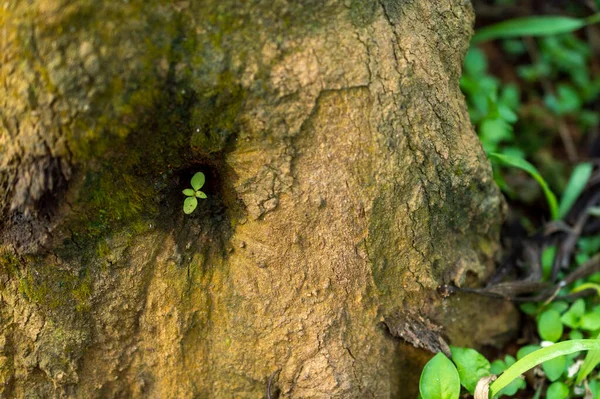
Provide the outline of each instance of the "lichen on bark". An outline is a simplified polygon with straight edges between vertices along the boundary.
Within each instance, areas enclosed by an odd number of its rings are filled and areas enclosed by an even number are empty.
[[[466,295],[443,299],[435,289],[442,284],[479,284],[488,277],[498,254],[502,204],[487,161],[472,130],[458,83],[461,62],[468,44],[473,15],[469,5],[461,0],[427,1],[262,1],[241,4],[234,0],[97,2],[56,0],[24,2],[8,0],[0,11],[2,63],[0,67],[0,186],[5,194],[0,197],[0,395],[22,397],[35,393],[47,397],[258,397],[264,395],[267,378],[279,369],[274,389],[283,397],[401,397],[416,394],[416,381],[406,382],[406,368],[416,369],[428,352],[409,348],[400,340],[434,351],[444,342],[468,345],[494,344],[515,325],[510,306],[497,300],[471,301]],[[182,214],[183,190],[197,170],[207,174],[206,199],[190,217]]]

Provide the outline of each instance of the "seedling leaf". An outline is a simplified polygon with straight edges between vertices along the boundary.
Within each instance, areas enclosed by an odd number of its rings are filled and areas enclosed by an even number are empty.
[[[195,194],[196,197],[199,198],[206,199],[207,197],[207,196],[204,192],[200,191],[197,191]]]
[[[196,208],[198,203],[196,198],[194,197],[189,197],[185,199],[184,203],[183,210],[185,214],[189,214],[193,212]]]
[[[183,189],[183,194],[185,194],[187,196],[193,196],[195,195],[195,191],[192,189],[185,189],[184,191]]]
[[[460,390],[460,381],[458,371],[451,361],[442,353],[438,353],[426,364],[421,375],[419,389],[420,387],[420,393],[423,399],[455,399],[459,398]]]
[[[194,190],[199,190],[201,189],[205,182],[205,176],[202,172],[198,172],[192,177],[191,182],[191,184]]]

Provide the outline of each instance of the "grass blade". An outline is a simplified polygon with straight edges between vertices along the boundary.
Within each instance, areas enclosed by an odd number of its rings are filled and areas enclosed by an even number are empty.
[[[559,356],[567,355],[576,352],[587,350],[593,351],[600,350],[600,340],[596,339],[583,339],[579,340],[572,340],[560,342],[537,350],[523,357],[502,373],[490,386],[490,397],[493,398],[497,393],[522,374],[534,367],[544,362],[555,358]]]
[[[472,39],[473,44],[489,40],[527,36],[547,36],[571,32],[579,29],[595,21],[595,15],[587,19],[580,19],[562,16],[538,16],[512,19],[495,24],[481,29],[476,32]]]
[[[590,350],[585,357],[584,362],[579,371],[577,377],[575,384],[579,385],[594,369],[600,362],[600,350]],[[600,335],[598,335],[597,339],[600,338]]]
[[[540,185],[546,197],[550,210],[552,219],[557,221],[559,214],[558,209],[558,205],[556,197],[549,187],[547,183],[533,165],[524,159],[497,153],[492,153],[488,155],[490,159],[506,165],[518,168],[530,174]]]
[[[574,168],[560,203],[558,212],[559,216],[559,219],[563,219],[568,213],[584,189],[591,176],[593,167],[592,163],[581,163]]]

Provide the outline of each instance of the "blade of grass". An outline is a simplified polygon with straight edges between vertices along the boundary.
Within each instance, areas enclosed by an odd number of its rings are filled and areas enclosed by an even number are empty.
[[[506,165],[518,168],[530,174],[540,185],[546,197],[549,206],[552,219],[557,220],[559,215],[558,210],[558,203],[555,194],[550,189],[547,183],[535,167],[530,163],[524,159],[497,153],[488,154],[490,159]]]
[[[489,40],[527,36],[546,36],[572,32],[592,23],[598,22],[599,13],[585,19],[580,19],[562,16],[537,16],[513,19],[501,22],[481,29],[476,32],[472,39],[473,44]]]
[[[600,362],[600,351],[596,350],[590,350],[585,357],[584,362],[579,371],[577,377],[575,384],[579,385],[594,369]],[[600,335],[598,335],[597,339],[600,338]]]
[[[503,372],[490,386],[490,398],[494,398],[494,396],[516,378],[527,371],[546,361],[553,359],[557,357],[581,351],[589,350],[591,351],[600,350],[600,340],[596,339],[583,339],[581,340],[572,340],[560,342],[537,350],[523,357]]]
[[[558,214],[558,219],[563,219],[568,213],[586,186],[592,174],[593,166],[591,163],[581,163],[574,168],[564,193],[561,199]]]

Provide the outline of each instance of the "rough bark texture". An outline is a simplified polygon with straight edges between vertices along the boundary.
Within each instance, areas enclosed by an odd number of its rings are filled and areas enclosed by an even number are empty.
[[[444,349],[445,344],[480,345],[499,343],[514,327],[512,308],[505,302],[458,294],[445,299],[435,290],[443,283],[478,285],[491,274],[497,255],[502,202],[484,153],[470,125],[458,82],[474,16],[469,3],[462,0],[353,0],[185,1],[7,0],[0,9],[0,211],[0,397],[163,398],[254,398],[265,396],[267,378],[279,369],[271,390],[286,398],[415,397],[420,369],[430,350]],[[206,199],[190,217],[182,213],[183,191],[196,171],[207,174]]]

